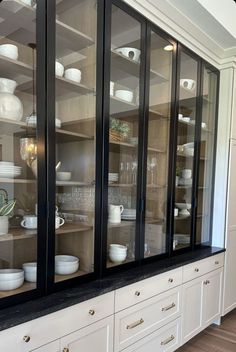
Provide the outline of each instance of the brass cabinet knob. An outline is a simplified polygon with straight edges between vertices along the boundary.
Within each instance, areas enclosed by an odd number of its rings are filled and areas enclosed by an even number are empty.
[[[69,348],[65,348],[64,347],[63,352],[69,352]]]
[[[136,291],[135,294],[136,296],[140,296],[141,292],[140,294],[140,291]]]
[[[215,265],[219,265],[219,261],[215,261]]]
[[[89,314],[93,316],[95,314],[95,310],[91,309],[89,310]]]
[[[26,335],[23,337],[23,341],[27,343],[30,341],[30,336]]]
[[[199,268],[195,268],[195,272],[199,272]]]
[[[171,283],[173,283],[174,279],[173,281],[173,278],[169,278],[168,282]]]

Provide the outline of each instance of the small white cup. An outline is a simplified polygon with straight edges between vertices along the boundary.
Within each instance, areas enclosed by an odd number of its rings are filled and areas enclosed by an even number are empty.
[[[192,79],[180,79],[180,86],[188,90],[194,90],[196,87],[196,81]]]
[[[64,219],[58,216],[56,216],[55,219],[55,228],[57,229],[63,225],[64,225],[65,221]]]
[[[81,70],[74,68],[70,68],[65,70],[65,78],[76,82],[79,83],[81,82]]]
[[[182,178],[187,179],[191,179],[192,175],[192,170],[190,169],[186,169],[182,170]]]
[[[2,55],[11,59],[16,60],[18,59],[18,47],[16,45],[10,44],[4,44],[0,45],[0,55]]]
[[[37,229],[37,216],[33,215],[25,215],[22,221],[21,222],[21,226],[27,229]]]
[[[56,61],[55,62],[55,72],[56,76],[62,77],[64,73],[64,67],[60,62]]]
[[[174,208],[174,217],[178,217],[179,211],[179,209],[178,208]]]

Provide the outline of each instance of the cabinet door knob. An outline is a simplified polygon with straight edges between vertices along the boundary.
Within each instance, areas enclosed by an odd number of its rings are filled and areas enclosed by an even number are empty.
[[[140,291],[136,291],[135,294],[136,296],[140,296],[141,292],[140,294]]]
[[[93,316],[95,314],[95,310],[91,309],[89,310],[89,314]]]
[[[168,282],[173,283],[174,279],[173,281],[173,278],[169,278]]]
[[[69,348],[65,348],[64,347],[63,352],[69,352]]]
[[[195,268],[195,272],[199,272],[199,268]]]
[[[206,279],[204,282],[204,285],[207,285],[208,283],[208,281]]]
[[[27,343],[30,341],[30,336],[26,335],[23,337],[23,341]]]
[[[215,265],[219,265],[219,261],[215,261]]]

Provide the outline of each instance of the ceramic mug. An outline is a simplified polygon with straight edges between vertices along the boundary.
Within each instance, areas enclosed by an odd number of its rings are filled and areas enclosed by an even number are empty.
[[[55,219],[55,228],[57,229],[63,225],[64,225],[65,221],[64,219],[58,216],[56,216]]]
[[[109,205],[109,212],[108,210],[109,216],[109,222],[112,223],[117,224],[121,222],[121,214],[123,213],[124,209],[123,205]]]
[[[80,70],[76,68],[69,68],[65,70],[65,78],[67,78],[68,79],[76,82],[79,83],[81,82],[81,70]]]
[[[33,215],[25,215],[22,221],[21,222],[21,226],[27,229],[37,229],[37,216]]]
[[[192,175],[192,170],[190,169],[183,169],[182,172],[182,178],[187,179],[191,179]]]
[[[180,79],[180,86],[188,90],[194,90],[196,87],[196,81],[192,79]]]

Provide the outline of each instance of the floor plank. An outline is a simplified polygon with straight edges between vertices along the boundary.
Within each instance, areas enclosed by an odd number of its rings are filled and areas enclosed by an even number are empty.
[[[179,349],[178,348],[177,352],[236,352],[236,309],[230,313],[222,319],[222,322],[221,326],[212,325],[187,343]]]

